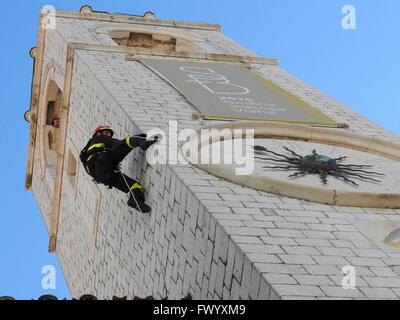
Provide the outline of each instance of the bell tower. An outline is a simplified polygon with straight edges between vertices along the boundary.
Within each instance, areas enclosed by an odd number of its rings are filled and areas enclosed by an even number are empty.
[[[49,251],[57,254],[74,298],[89,293],[101,298],[116,296],[153,296],[157,298],[181,299],[190,293],[194,299],[263,299],[400,298],[400,188],[400,138],[394,135],[281,69],[277,59],[260,57],[223,35],[220,24],[160,20],[151,11],[139,16],[94,11],[90,6],[83,6],[79,12],[42,10],[36,47],[30,52],[34,62],[31,106],[25,117],[30,124],[30,137],[25,186],[35,194],[49,233]],[[145,215],[128,209],[124,194],[93,183],[79,160],[79,153],[91,136],[92,130],[100,124],[110,125],[119,139],[140,132],[160,131],[166,143],[165,154],[160,150],[162,161],[153,161],[155,147],[146,153],[136,149],[122,164],[123,169],[143,184],[152,213]],[[192,140],[196,150],[216,147],[230,141],[248,151],[243,163],[205,163],[184,152],[184,140],[179,138],[186,131],[193,138],[204,129],[211,129],[207,140]],[[351,290],[343,285],[346,275],[354,279]],[[249,171],[238,175],[244,164]]]

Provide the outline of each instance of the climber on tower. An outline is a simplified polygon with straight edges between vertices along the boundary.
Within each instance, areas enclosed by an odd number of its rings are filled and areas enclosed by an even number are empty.
[[[144,152],[153,144],[158,141],[158,136],[153,139],[148,139],[146,134],[142,134],[133,136],[129,136],[123,140],[118,140],[113,138],[114,132],[109,126],[99,126],[95,131],[92,137],[87,144],[82,150],[80,154],[80,158],[88,174],[93,177],[96,182],[110,187],[114,187],[123,192],[131,194],[127,203],[131,207],[138,210],[143,213],[149,213],[151,209],[145,202],[145,197],[142,186],[138,182],[119,171],[119,163],[136,147],[140,147]]]

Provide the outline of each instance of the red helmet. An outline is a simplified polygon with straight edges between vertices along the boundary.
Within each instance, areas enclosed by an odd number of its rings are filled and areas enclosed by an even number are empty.
[[[114,131],[112,130],[110,126],[106,125],[102,125],[102,126],[97,127],[94,132],[93,136],[97,135],[98,133],[102,131],[107,130],[111,131],[111,135],[113,136],[114,135]]]

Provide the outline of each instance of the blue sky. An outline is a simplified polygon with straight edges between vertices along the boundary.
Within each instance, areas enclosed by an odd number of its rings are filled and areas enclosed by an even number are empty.
[[[246,1],[210,0],[192,1],[186,0],[86,1],[30,1],[14,0],[2,2],[2,10],[9,13],[1,19],[0,37],[2,44],[0,55],[0,105],[2,109],[0,143],[3,150],[0,160],[3,171],[3,182],[0,186],[2,205],[0,228],[0,295],[10,295],[20,299],[36,298],[42,294],[53,294],[61,298],[70,296],[57,260],[56,256],[48,253],[48,235],[33,194],[24,190],[24,183],[28,138],[28,125],[23,119],[24,112],[29,108],[32,71],[32,60],[27,52],[36,42],[39,9],[45,5],[52,5],[59,9],[78,11],[81,5],[88,4],[95,10],[143,15],[147,11],[154,11],[158,18],[188,21],[210,22],[222,24],[224,33],[261,56],[279,58],[281,67],[364,115],[395,134],[400,135],[400,92],[398,76],[400,72],[400,44],[398,40],[400,28],[400,2],[396,0],[324,0],[250,0]],[[42,290],[41,285],[42,277],[41,270],[44,265],[55,265],[57,272],[56,290]],[[345,30],[341,27],[342,7],[349,4],[356,8],[357,30]]]

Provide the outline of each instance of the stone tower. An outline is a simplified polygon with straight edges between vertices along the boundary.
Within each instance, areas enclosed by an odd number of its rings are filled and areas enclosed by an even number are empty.
[[[400,298],[400,139],[377,125],[282,70],[275,59],[261,58],[224,36],[219,25],[159,20],[150,12],[140,16],[95,12],[87,5],[77,12],[42,10],[36,47],[31,52],[34,62],[31,106],[25,117],[30,123],[30,138],[25,187],[34,192],[50,235],[49,251],[57,253],[73,297],[90,293],[102,298],[117,296],[152,296],[179,299],[190,293],[195,299],[257,299]],[[151,164],[143,152],[135,149],[122,164],[123,170],[142,182],[153,213],[144,215],[127,208],[125,195],[92,182],[79,160],[79,153],[98,124],[109,124],[119,138],[157,128],[166,133],[165,141],[172,137],[171,123],[176,123],[176,130],[214,128],[213,144],[223,128],[232,133],[235,129],[253,129],[258,157],[250,174],[238,175],[234,164],[197,164],[188,157],[189,164],[171,163]],[[224,140],[246,141],[241,134]],[[182,143],[170,143],[169,149],[179,150]],[[54,118],[60,118],[60,126],[54,123]]]

